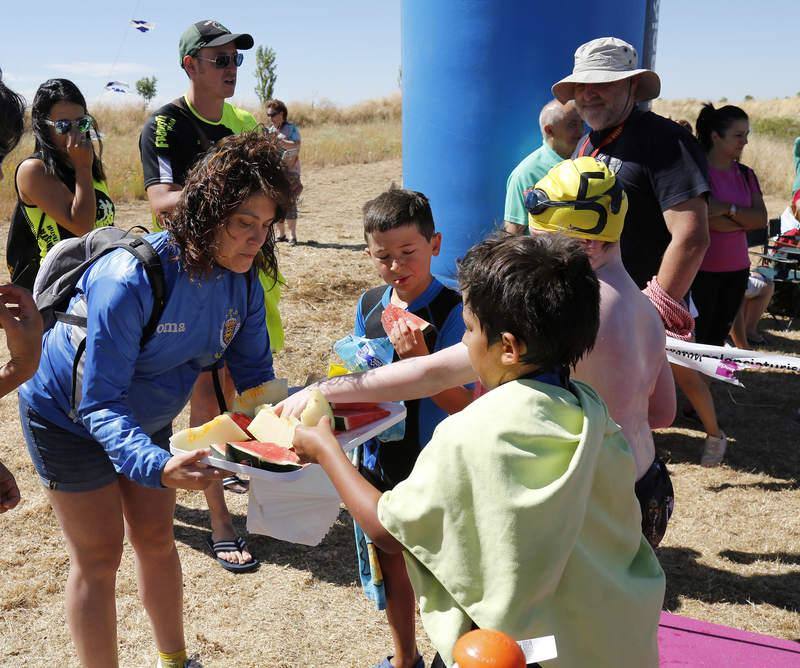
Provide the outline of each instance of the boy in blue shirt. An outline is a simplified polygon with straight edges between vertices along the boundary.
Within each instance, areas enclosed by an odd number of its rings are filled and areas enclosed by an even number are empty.
[[[373,339],[387,336],[380,319],[384,310],[390,303],[417,315],[432,325],[423,331],[415,325],[399,319],[388,333],[395,351],[394,360],[426,355],[459,342],[464,334],[461,298],[458,293],[444,286],[431,274],[431,258],[439,253],[442,235],[436,231],[429,202],[423,194],[414,191],[392,188],[364,205],[364,232],[368,254],[385,284],[367,291],[359,298],[353,334]],[[430,439],[435,428],[448,414],[458,412],[472,401],[472,392],[464,387],[455,387],[429,398],[407,402],[405,433],[401,440],[386,442],[375,439],[364,445],[359,470],[366,479],[380,490],[387,491],[406,478],[413,468],[420,451]],[[416,646],[415,623],[415,601],[402,556],[376,550],[384,582],[387,615],[396,652],[378,665],[384,668],[418,668],[424,665]]]

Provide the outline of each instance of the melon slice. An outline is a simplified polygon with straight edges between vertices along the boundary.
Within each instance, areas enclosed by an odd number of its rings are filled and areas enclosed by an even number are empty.
[[[276,404],[288,397],[288,380],[284,378],[280,379],[276,378],[246,391],[234,398],[232,408],[234,412],[244,413],[252,418],[256,413],[256,409],[259,405],[266,404]]]
[[[260,469],[279,472],[292,471],[301,468],[300,460],[295,452],[275,443],[254,441],[243,441],[241,442],[229,442],[227,446],[232,461],[245,465]]]
[[[388,337],[394,324],[400,320],[404,320],[408,324],[415,324],[421,331],[425,331],[431,324],[418,316],[390,303],[384,310],[381,316],[381,322]]]
[[[258,441],[276,444],[287,449],[292,446],[295,428],[300,422],[295,417],[286,418],[277,416],[271,406],[265,406],[258,413],[248,427],[248,431]]]
[[[300,418],[301,423],[305,426],[317,426],[321,419],[326,416],[333,420],[334,415],[330,405],[322,393],[319,389],[314,389],[310,391],[310,397],[305,408],[302,412]]]
[[[337,408],[334,411],[333,422],[335,431],[350,431],[384,418],[390,416],[390,411],[383,409],[377,408],[365,410],[348,410]]]
[[[249,439],[249,435],[239,427],[229,414],[223,414],[204,424],[197,427],[184,429],[172,435],[170,439],[170,445],[180,450],[191,451],[209,447],[215,443],[224,443],[228,441],[237,441]]]

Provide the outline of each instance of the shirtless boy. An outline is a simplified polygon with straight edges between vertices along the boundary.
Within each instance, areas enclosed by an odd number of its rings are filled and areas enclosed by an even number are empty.
[[[673,504],[673,491],[666,467],[656,456],[651,429],[670,426],[675,416],[675,391],[671,371],[666,361],[664,327],[652,304],[639,290],[622,265],[619,244],[627,207],[627,198],[608,167],[592,158],[587,157],[558,164],[531,191],[527,199],[531,232],[560,232],[583,241],[600,283],[600,326],[594,349],[578,363],[573,377],[593,385],[608,406],[610,415],[621,427],[634,455],[637,469],[636,494],[642,509],[642,528],[645,536],[655,548],[663,537]],[[473,382],[477,377],[470,365],[466,347],[462,343],[423,358],[406,360],[362,374],[337,377],[318,386],[330,401],[388,401],[431,396],[446,388]],[[305,393],[299,393],[283,403],[283,410],[297,414],[305,404]]]

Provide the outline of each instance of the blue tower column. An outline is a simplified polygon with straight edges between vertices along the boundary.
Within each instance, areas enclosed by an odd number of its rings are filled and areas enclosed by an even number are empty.
[[[502,224],[506,181],[511,170],[542,142],[537,118],[541,107],[551,99],[550,86],[572,71],[574,52],[579,45],[596,37],[617,36],[634,45],[642,60],[653,61],[658,0],[618,0],[612,4],[581,0],[566,3],[531,0],[402,0],[403,186],[420,191],[429,196],[438,230],[443,233],[442,253],[434,261],[433,271],[439,276],[454,276],[456,259],[463,256],[467,249]],[[647,54],[642,54],[648,30]]]

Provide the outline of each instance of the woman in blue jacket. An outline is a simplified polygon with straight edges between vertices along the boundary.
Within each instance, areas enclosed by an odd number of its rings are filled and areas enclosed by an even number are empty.
[[[71,563],[66,592],[67,620],[83,666],[117,666],[114,578],[121,558],[124,532],[135,550],[140,594],[153,628],[162,667],[187,666],[183,633],[181,568],[173,536],[174,488],[202,489],[223,474],[198,462],[208,451],[171,456],[167,448],[173,420],[186,404],[198,374],[224,360],[239,392],[273,378],[272,358],[264,324],[264,299],[260,281],[252,279],[256,267],[276,276],[273,225],[281,221],[291,193],[274,141],[257,131],[226,138],[192,171],[175,214],[161,232],[147,237],[162,260],[168,297],[156,333],[141,347],[141,336],[153,308],[152,290],[142,265],[125,250],[114,251],[96,261],[79,282],[68,312],[88,317],[86,329],[59,322],[44,335],[40,370],[19,392],[21,421],[28,449],[65,536]],[[83,363],[74,365],[77,347],[86,338]],[[72,401],[73,373],[77,373],[78,396]]]

